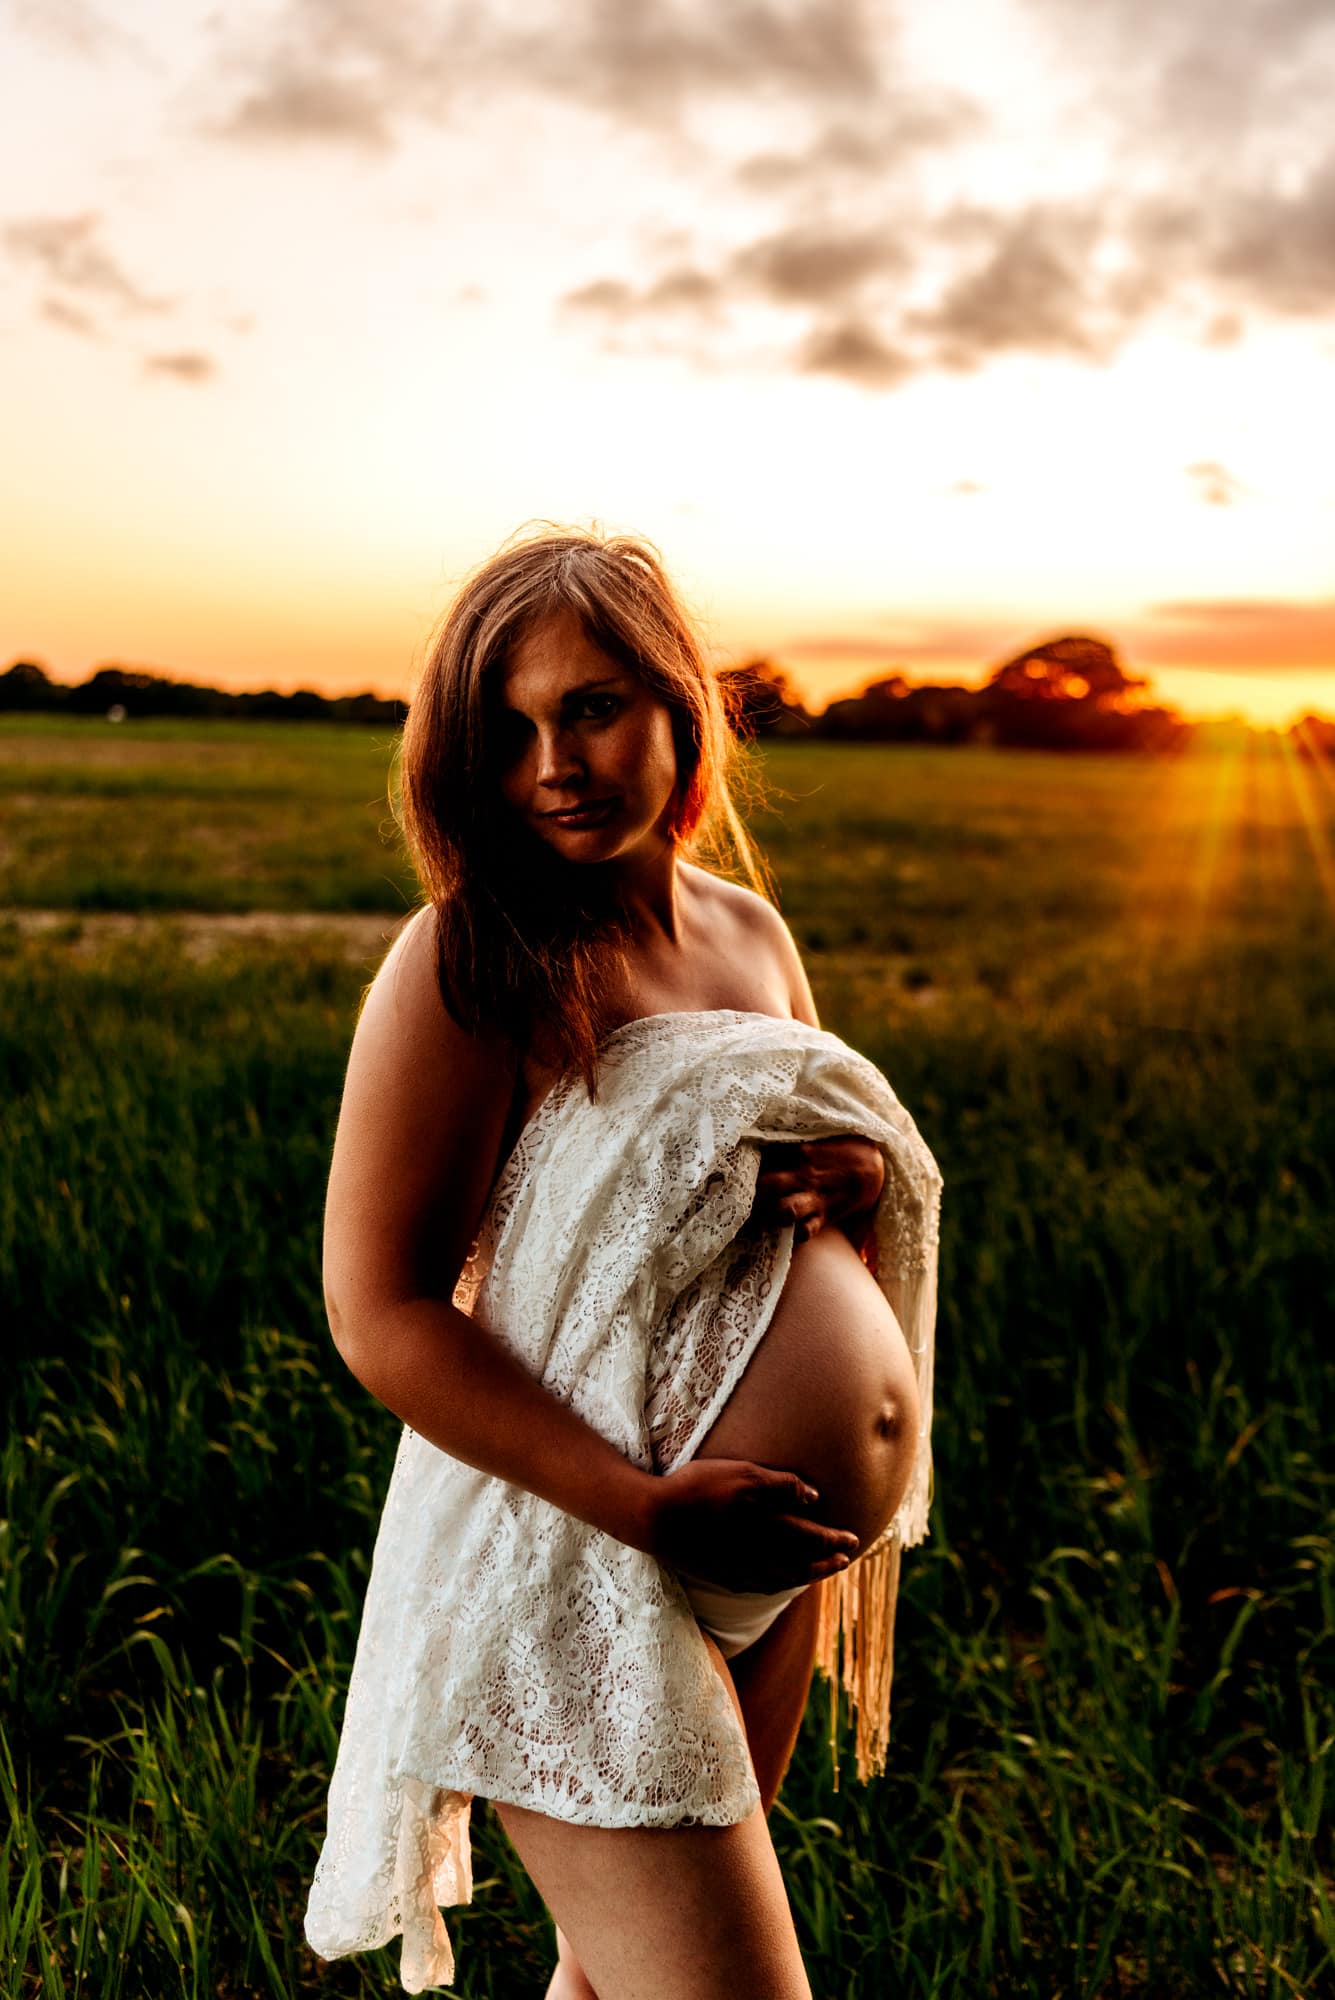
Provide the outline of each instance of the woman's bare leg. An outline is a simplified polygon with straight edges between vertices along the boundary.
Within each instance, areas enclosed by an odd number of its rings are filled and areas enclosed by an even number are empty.
[[[769,1812],[779,1792],[799,1734],[813,1676],[820,1601],[820,1586],[812,1586],[790,1603],[760,1639],[728,1663],[740,1703],[765,1812]]]
[[[737,2000],[811,2000],[790,1909],[761,1806],[745,1821],[732,1826],[610,1829],[572,1825],[522,1808],[493,1802],[494,1809],[559,1927],[563,1955],[549,1991],[553,2000],[612,2000]],[[744,1722],[745,1716],[726,1663],[707,1634],[705,1642]]]
[[[712,1639],[703,1635],[730,1688],[746,1729],[764,1810],[767,1815],[779,1791],[799,1733],[814,1667],[819,1591],[813,1587],[789,1605],[761,1639],[725,1665]],[[558,1962],[544,2000],[600,2000],[559,1923],[556,1929]]]

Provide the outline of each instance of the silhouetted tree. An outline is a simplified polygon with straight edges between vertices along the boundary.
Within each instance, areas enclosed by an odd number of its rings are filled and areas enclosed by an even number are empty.
[[[1124,710],[1136,705],[1135,692],[1148,686],[1146,679],[1129,677],[1122,668],[1112,647],[1103,641],[1083,635],[1070,635],[1046,641],[997,667],[988,679],[987,687],[1023,700],[1092,700],[1099,709]]]
[[[1288,732],[1299,756],[1317,762],[1335,761],[1335,722],[1309,712],[1299,719]]]
[[[13,663],[0,678],[0,710],[51,710],[61,706],[67,693],[66,689],[51,681],[44,669],[34,662],[20,660]]]
[[[987,739],[1011,746],[1093,749],[1176,750],[1186,746],[1193,728],[1169,709],[1147,705],[1142,696],[1148,680],[1126,675],[1111,645],[1086,635],[1067,635],[1045,641],[997,667],[979,693],[980,706],[988,721]]]

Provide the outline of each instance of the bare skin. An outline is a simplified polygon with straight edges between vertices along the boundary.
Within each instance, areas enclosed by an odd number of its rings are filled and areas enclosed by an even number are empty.
[[[761,1813],[767,1816],[777,1798],[796,1743],[805,1710],[814,1664],[819,1593],[810,1589],[792,1603],[751,1647],[726,1662],[708,1633],[702,1635],[719,1674],[732,1693],[744,1723],[762,1800]],[[590,1865],[595,1880],[601,1880],[603,1905],[621,1897],[628,1885],[623,1875],[623,1844],[618,1831],[577,1829],[582,1834],[602,1837],[591,1844]],[[599,2000],[567,1933],[557,1926],[558,1963],[545,2000]],[[547,1825],[538,1815],[500,1806],[494,1808],[522,1859],[529,1865],[529,1851],[542,1845]],[[702,1866],[718,1875],[718,1841],[708,1837],[700,1843]],[[732,1991],[755,1992],[756,1962],[749,1957]],[[677,1851],[690,1848],[690,1829],[680,1830]],[[652,1862],[662,1854],[660,1845],[645,1849],[646,1858]],[[751,1948],[744,1938],[734,1940],[745,1957]],[[767,1899],[759,1913],[762,1924],[772,1908]],[[748,1821],[748,1839],[754,1840],[760,1828]],[[655,1976],[660,1983],[651,1990],[663,1992],[661,1968]],[[809,1986],[797,1985],[794,1991],[808,1994]],[[684,1990],[693,1993],[702,1989],[688,1984]],[[598,1929],[596,1905],[593,1929]]]
[[[665,1563],[740,1589],[771,1590],[813,1582],[846,1566],[860,1546],[857,1535],[822,1518],[817,1494],[798,1470],[706,1454],[661,1478],[633,1466],[450,1300],[508,1139],[552,1081],[522,1064],[501,1037],[472,1037],[446,1014],[436,984],[430,912],[422,912],[397,938],[366,998],[351,1052],[330,1177],[325,1226],[325,1297],[336,1346],[361,1383],[422,1436],[464,1462],[519,1485]],[[506,804],[571,863],[598,861],[614,870],[634,927],[625,962],[624,1015],[731,1008],[817,1022],[809,987],[787,928],[765,900],[680,861],[670,833],[678,786],[670,713],[645,685],[593,646],[574,617],[564,613],[533,630],[513,651],[504,680],[508,757],[501,783]],[[736,1828],[588,1829],[500,1805],[496,1809],[571,1946],[551,1990],[612,2000],[809,1996],[789,1909],[762,1810]],[[718,1671],[737,1697],[767,1804],[791,1752],[810,1680],[816,1592],[806,1591],[764,1638],[727,1668],[706,1636]],[[857,1221],[879,1193],[879,1157],[853,1138],[778,1161],[762,1179],[756,1215],[799,1219],[808,1231]]]

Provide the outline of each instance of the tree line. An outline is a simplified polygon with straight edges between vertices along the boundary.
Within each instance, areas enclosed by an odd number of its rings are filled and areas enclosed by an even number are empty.
[[[19,660],[0,676],[0,710],[41,711],[79,716],[207,718],[349,722],[397,726],[405,719],[407,704],[366,693],[327,698],[312,690],[233,692],[176,680],[168,676],[114,665],[98,668],[82,683],[71,685],[54,682],[39,664]]]
[[[1148,681],[1127,675],[1110,644],[1087,635],[1064,635],[1043,642],[996,667],[982,686],[911,684],[899,673],[873,682],[854,696],[834,701],[818,716],[807,711],[780,665],[760,657],[720,671],[719,680],[735,724],[748,738],[795,737],[855,741],[965,744],[1174,753],[1184,750],[1199,730],[1174,710],[1147,700]],[[342,722],[398,728],[407,714],[407,703],[366,693],[328,697],[311,690],[230,692],[117,665],[102,666],[77,686],[57,683],[36,662],[18,661],[0,676],[0,711],[41,711],[79,716],[213,718]],[[1299,754],[1311,758],[1335,756],[1335,723],[1309,714],[1289,731]]]

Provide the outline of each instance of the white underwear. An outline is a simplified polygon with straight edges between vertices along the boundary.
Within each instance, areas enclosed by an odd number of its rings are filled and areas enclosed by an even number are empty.
[[[808,1587],[803,1585],[776,1593],[737,1592],[681,1572],[677,1573],[699,1624],[715,1641],[725,1659],[733,1657],[760,1638],[785,1608]]]

